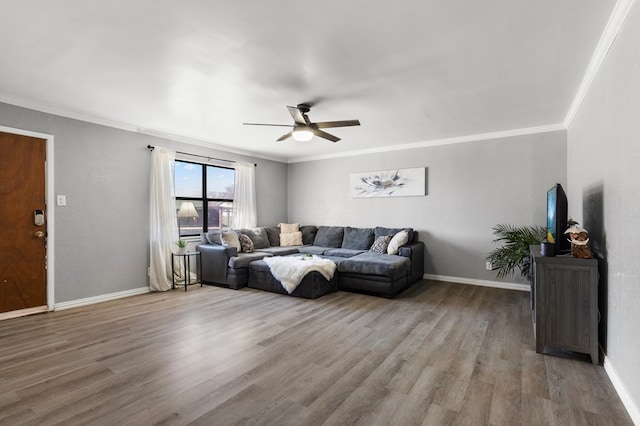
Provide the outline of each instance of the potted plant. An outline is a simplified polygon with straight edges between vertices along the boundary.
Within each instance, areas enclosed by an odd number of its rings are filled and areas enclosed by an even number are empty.
[[[175,244],[177,245],[179,249],[179,253],[186,253],[187,251],[187,241],[183,239],[179,239]]]
[[[545,239],[547,232],[546,228],[537,225],[520,227],[506,224],[498,224],[493,229],[493,234],[497,237],[492,241],[495,243],[502,243],[502,245],[490,252],[486,259],[491,262],[493,269],[497,270],[497,278],[503,278],[519,269],[520,275],[530,281],[530,253],[529,246],[538,244]]]

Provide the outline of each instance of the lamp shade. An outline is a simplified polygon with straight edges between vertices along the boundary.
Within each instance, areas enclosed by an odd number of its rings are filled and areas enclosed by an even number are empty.
[[[193,202],[189,201],[186,201],[182,202],[180,207],[177,213],[177,217],[182,218],[190,218],[197,217],[199,216],[193,203]]]

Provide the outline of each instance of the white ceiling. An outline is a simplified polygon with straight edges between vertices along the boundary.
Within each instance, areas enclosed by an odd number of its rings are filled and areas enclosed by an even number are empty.
[[[480,134],[563,123],[614,6],[615,0],[504,0],[464,1],[406,0],[398,2],[351,0],[327,0],[320,2],[281,0],[192,0],[188,1],[146,0],[2,0],[3,20],[0,30],[0,100],[96,121],[110,121],[152,133],[166,133],[273,158],[295,160]],[[316,103],[309,115],[313,121],[360,119],[362,126],[327,130],[343,139],[336,144],[315,137],[311,142],[274,142],[287,128],[242,126],[242,122],[292,123],[286,106],[311,101]]]

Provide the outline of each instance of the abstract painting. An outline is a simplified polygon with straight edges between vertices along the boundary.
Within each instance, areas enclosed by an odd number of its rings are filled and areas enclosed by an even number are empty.
[[[362,197],[387,197],[410,196],[424,196],[426,187],[426,171],[424,167],[417,168],[397,169],[382,171],[351,173],[350,178],[350,187],[351,197],[359,198]]]

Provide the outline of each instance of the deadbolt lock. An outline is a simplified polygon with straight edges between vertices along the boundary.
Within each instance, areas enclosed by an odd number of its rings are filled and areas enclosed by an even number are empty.
[[[42,231],[38,230],[39,231],[36,231],[34,235],[35,235],[35,237],[39,238],[43,238],[45,235],[46,234]]]

